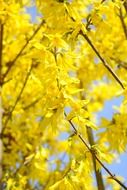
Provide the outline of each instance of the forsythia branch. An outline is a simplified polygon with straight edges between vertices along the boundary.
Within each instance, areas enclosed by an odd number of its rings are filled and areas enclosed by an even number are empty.
[[[127,0],[124,0],[124,3],[123,4],[126,12],[127,14]]]
[[[117,75],[110,66],[104,59],[100,54],[99,52],[93,44],[91,40],[90,40],[88,36],[81,31],[80,32],[80,33],[85,39],[91,47],[102,62],[105,67],[106,69],[107,67],[107,69],[111,74],[114,78],[119,84],[124,90],[125,88],[122,82]]]
[[[119,180],[115,177],[116,176],[112,174],[109,170],[100,160],[97,156],[92,150],[91,148],[84,139],[81,135],[82,134],[79,134],[76,128],[72,122],[73,121],[69,120],[68,121],[72,127],[74,131],[85,146],[95,158],[96,160],[109,175],[110,175],[111,179],[112,179],[117,182],[120,186],[127,190],[127,187]],[[67,116],[67,114],[65,113],[66,118]]]
[[[126,40],[127,38],[127,28],[123,17],[122,10],[120,7],[119,14],[119,18],[120,18],[123,29],[125,36]]]
[[[0,21],[0,85],[2,85],[2,56],[3,42],[3,25]]]
[[[23,107],[24,110],[26,110],[32,107],[33,106],[37,104],[35,103],[37,103],[42,99],[40,98],[37,99],[29,104]]]
[[[98,190],[105,190],[105,188],[103,178],[101,171],[102,170],[98,170],[97,167],[96,160],[93,154],[92,155],[92,160],[95,174],[96,178],[97,186]],[[89,143],[91,147],[94,145],[95,145],[94,136],[92,128],[88,126],[86,126],[86,129]],[[82,100],[85,99],[84,94],[83,96],[82,92],[80,92],[80,96]],[[83,84],[80,80],[80,87],[81,89],[83,88]],[[85,110],[88,111],[87,107],[85,107]],[[90,120],[89,116],[88,119],[89,120]]]
[[[12,64],[9,64],[7,71],[4,73],[3,78],[4,80],[5,78],[10,71],[11,69],[14,65],[17,60],[21,55],[29,43],[34,37],[40,29],[41,27],[45,22],[43,19],[42,21],[38,26],[37,28],[32,35],[26,42],[19,52],[11,63]]]
[[[3,42],[3,25],[1,21],[0,22],[0,134],[1,134],[3,127],[3,121],[2,123],[3,116],[3,112],[2,97],[2,83],[3,85],[2,80],[2,58]],[[2,178],[3,169],[2,165],[3,153],[3,145],[2,138],[0,138],[0,182]],[[0,190],[2,189],[2,183],[0,183]]]
[[[93,165],[94,167],[96,178],[98,190],[105,190],[104,183],[103,184],[103,179],[101,171],[97,170],[96,161],[94,154],[92,154]],[[96,145],[95,144],[94,139],[93,132],[91,128],[92,127],[87,126],[87,133],[90,146]]]
[[[32,64],[27,74],[24,82],[22,87],[16,100],[14,105],[11,110],[8,114],[8,116],[4,124],[4,130],[5,128],[8,123],[9,119],[10,119],[13,112],[15,108],[21,97],[27,82],[32,70],[33,66],[33,64]],[[3,132],[3,131],[2,130],[2,132]]]

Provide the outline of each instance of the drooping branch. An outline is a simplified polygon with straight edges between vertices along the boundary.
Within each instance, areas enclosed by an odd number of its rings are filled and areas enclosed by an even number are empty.
[[[8,74],[9,73],[11,69],[14,65],[17,60],[22,54],[25,49],[28,45],[30,41],[34,38],[37,33],[45,22],[43,19],[42,21],[38,26],[37,28],[31,36],[26,42],[19,52],[16,56],[11,62],[12,63],[9,63],[8,69],[6,71],[3,76],[3,79],[5,79]]]
[[[73,129],[75,133],[79,138],[84,145],[94,157],[96,160],[101,166],[110,176],[110,178],[117,182],[118,184],[126,190],[127,190],[127,188],[120,180],[115,177],[115,175],[113,175],[110,171],[102,162],[97,156],[93,150],[91,149],[91,145],[90,147],[82,136],[78,131],[71,120],[68,120],[68,121]],[[67,118],[67,114],[65,113],[66,118]]]
[[[126,89],[125,88],[122,82],[115,72],[113,70],[111,67],[105,60],[101,55],[94,45],[93,44],[91,40],[90,40],[88,36],[81,31],[80,30],[80,35],[82,35],[91,47],[98,57],[102,62],[105,67],[111,74],[114,78],[119,84],[122,88],[122,89]]]

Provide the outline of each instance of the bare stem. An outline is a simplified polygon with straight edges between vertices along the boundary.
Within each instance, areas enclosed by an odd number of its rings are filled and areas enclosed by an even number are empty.
[[[105,190],[104,183],[103,184],[103,179],[101,171],[97,169],[96,163],[96,159],[94,155],[95,154],[92,154],[92,159],[95,173],[98,189],[99,190]],[[95,145],[93,133],[92,129],[88,126],[87,127],[87,133],[90,146],[91,146]]]
[[[41,99],[42,98],[39,98],[35,100],[26,106],[23,107],[24,110],[26,110],[37,104]]]
[[[123,4],[127,15],[127,0],[122,0],[125,2]]]
[[[2,83],[3,85],[2,80],[3,82],[2,77],[2,58],[3,42],[3,25],[1,21],[0,22],[0,134],[2,133],[3,125],[2,118],[3,120],[3,113],[2,98]],[[0,190],[2,190],[2,181],[1,183],[2,177],[2,171],[3,173],[2,169],[3,171],[2,165],[2,161],[3,149],[3,145],[2,138],[0,138]]]
[[[0,85],[2,85],[2,56],[3,42],[3,25],[0,21]]]
[[[2,99],[1,94],[2,90],[0,86],[0,135],[2,133],[3,125],[2,121],[3,115],[2,101]],[[3,145],[2,138],[0,138],[0,182],[2,178],[2,161],[3,149]],[[0,184],[0,190],[1,190],[1,182]]]
[[[126,40],[127,38],[127,29],[123,16],[122,9],[120,8],[119,12],[119,16],[123,29],[125,36]]]
[[[97,169],[96,160],[93,154],[92,155],[92,159],[94,171],[96,178],[97,186],[98,190],[105,190],[104,182],[103,181],[103,177],[101,172],[102,171]],[[94,145],[95,145],[94,136],[92,128],[88,126],[86,126],[87,134],[89,143],[91,147]],[[82,93],[81,91],[80,93],[80,97],[82,100],[86,98],[85,97]],[[83,82],[81,81],[80,81],[80,87],[82,90],[83,86]],[[83,108],[87,111],[88,111],[87,108],[88,107]],[[90,120],[90,119],[88,116],[88,120]]]
[[[80,33],[85,39],[88,43],[99,58],[102,62],[105,67],[106,69],[107,67],[107,69],[111,74],[114,78],[119,84],[122,88],[122,89],[126,89],[125,88],[122,82],[117,75],[113,70],[111,67],[105,60],[101,55],[94,45],[93,44],[91,40],[90,40],[88,36],[81,31],[80,32]]]

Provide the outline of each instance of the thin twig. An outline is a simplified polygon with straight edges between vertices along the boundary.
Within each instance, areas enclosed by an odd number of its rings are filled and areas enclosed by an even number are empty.
[[[41,27],[45,22],[43,19],[42,21],[38,26],[37,28],[32,35],[26,42],[19,52],[16,56],[11,62],[12,63],[9,63],[8,69],[6,71],[3,76],[3,79],[5,79],[5,78],[10,71],[11,69],[14,65],[17,60],[21,55],[29,43],[34,37],[40,29]]]
[[[122,10],[120,7],[119,12],[119,16],[123,29],[125,36],[126,40],[127,38],[127,28],[123,17]]]
[[[32,64],[26,76],[25,80],[21,89],[18,96],[17,97],[17,98],[14,105],[13,106],[11,110],[8,114],[8,116],[4,124],[4,130],[6,126],[7,126],[8,122],[11,117],[14,110],[21,97],[25,87],[27,83],[29,77],[31,73],[33,66]]]
[[[100,160],[91,148],[84,139],[81,135],[80,132],[79,134],[76,128],[72,122],[73,121],[69,120],[68,121],[72,127],[74,131],[79,138],[85,146],[90,152],[93,156],[94,155],[95,158],[105,171],[110,175],[111,179],[113,179],[115,181],[122,187],[126,190],[127,190],[127,187],[119,180],[115,177],[116,176],[112,174],[109,170]],[[65,113],[66,118],[67,116],[67,114]]]
[[[3,42],[3,25],[0,20],[0,84],[2,87],[2,56]]]
[[[110,65],[106,62],[99,52],[93,44],[91,40],[90,40],[88,36],[81,31],[80,32],[80,33],[85,39],[88,43],[99,58],[102,62],[105,67],[106,69],[107,67],[107,69],[111,74],[114,78],[119,84],[122,88],[122,89],[126,89],[125,88],[122,82],[117,75],[113,70]]]
[[[123,68],[127,70],[127,64],[122,62],[120,62],[119,61],[118,66]]]
[[[2,97],[2,87],[3,83],[2,80],[3,82],[2,77],[2,59],[3,43],[3,25],[1,20],[0,22],[0,134],[2,133],[3,127],[3,121],[2,123],[3,117],[3,112]],[[2,190],[3,183],[1,182],[2,178],[3,168],[2,164],[3,156],[3,142],[1,137],[0,140],[0,190]]]
[[[105,67],[106,69],[107,67],[107,69],[119,84],[124,90],[125,88],[122,82],[117,75],[113,70],[111,67],[105,60],[101,55],[94,45],[93,44],[92,42],[86,34],[85,35],[81,29],[79,32],[79,34],[83,36],[88,43],[99,58],[102,62]],[[68,14],[72,21],[76,22],[76,20],[69,14],[68,10],[66,10],[67,14]],[[105,1],[102,0],[101,4],[102,3]]]
[[[123,4],[127,15],[127,0],[122,0],[125,2]]]
[[[127,62],[124,62],[119,59],[115,59],[114,57],[110,57],[111,60],[115,61],[116,64],[118,68],[122,68],[121,67],[127,70]]]
[[[29,109],[30,108],[35,105],[37,104],[35,103],[37,103],[42,99],[40,98],[37,99],[24,107],[22,108],[25,110]]]

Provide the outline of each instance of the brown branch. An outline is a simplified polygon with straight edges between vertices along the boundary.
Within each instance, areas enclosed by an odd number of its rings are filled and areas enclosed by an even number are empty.
[[[93,44],[92,42],[86,34],[85,35],[81,29],[79,32],[79,35],[83,36],[88,43],[91,47],[98,57],[102,62],[105,67],[111,74],[114,78],[119,84],[124,90],[125,88],[122,82],[117,75],[113,70],[111,67],[105,60],[101,55],[94,45]],[[76,20],[71,16],[70,15],[68,11],[66,10],[67,13],[72,20],[73,21],[75,22]],[[102,3],[105,1],[102,0],[101,4]]]
[[[127,70],[127,62],[124,62],[119,59],[115,59],[114,57],[110,57],[111,61],[112,59],[116,64],[118,68],[122,68],[121,67]]]
[[[95,154],[92,154],[92,159],[95,173],[98,189],[99,190],[105,190],[104,183],[103,184],[103,179],[101,171],[97,169],[96,160],[95,156],[93,155]],[[94,145],[95,145],[95,143],[92,129],[88,126],[87,127],[87,132],[89,143],[91,147]]]
[[[127,28],[123,17],[122,10],[120,7],[119,12],[119,16],[123,29],[125,36],[126,40],[127,38]]]
[[[35,36],[40,29],[41,27],[45,22],[43,19],[42,21],[38,26],[37,28],[32,35],[26,42],[19,52],[16,56],[11,62],[12,63],[9,63],[8,69],[6,71],[3,76],[3,79],[5,79],[5,78],[10,71],[11,69],[14,65],[17,60],[21,55],[25,49],[28,45],[29,43]]]
[[[93,154],[92,155],[92,159],[94,171],[96,179],[97,185],[98,190],[105,190],[104,182],[103,181],[103,177],[101,172],[102,171],[97,169],[97,165],[96,160]],[[95,145],[94,136],[92,128],[88,126],[86,126],[87,134],[89,143],[91,147],[94,145]],[[85,99],[85,97],[83,93],[81,91],[80,94],[81,100]],[[83,88],[83,84],[80,80],[80,87],[81,89]],[[88,111],[87,107],[84,107],[85,110]],[[89,120],[90,120],[89,116],[88,119]]]
[[[122,62],[120,62],[119,61],[118,66],[123,68],[127,70],[127,64]]]
[[[81,31],[80,32],[79,34],[83,36],[88,43],[99,58],[102,62],[105,67],[106,69],[107,67],[107,69],[111,74],[114,78],[119,84],[122,88],[122,89],[126,89],[125,88],[122,82],[117,75],[113,70],[110,65],[106,62],[99,52],[93,44],[91,40],[90,40],[88,36]]]
[[[3,25],[0,20],[0,84],[2,87],[2,56],[3,42]]]
[[[26,110],[37,104],[41,99],[42,98],[39,98],[37,99],[24,107],[22,108],[25,110]]]
[[[6,126],[7,126],[8,122],[11,117],[14,110],[21,97],[25,87],[27,83],[29,77],[31,73],[33,66],[33,64],[32,64],[27,74],[24,82],[22,87],[16,100],[14,105],[13,106],[11,110],[8,114],[8,116],[4,124],[4,130]],[[2,132],[3,132],[3,131],[2,130]]]
[[[0,21],[0,134],[2,133],[3,127],[3,121],[2,123],[3,117],[3,112],[2,97],[2,87],[3,83],[2,80],[3,82],[2,77],[2,59],[3,43],[3,24],[1,20]],[[2,178],[3,168],[2,164],[3,154],[3,142],[1,137],[0,140],[0,190],[2,190],[3,183],[1,182]]]
[[[91,148],[84,139],[81,135],[82,134],[79,134],[76,128],[72,122],[73,121],[69,120],[68,121],[76,134],[84,145],[95,158],[96,160],[109,175],[110,175],[111,179],[113,179],[115,181],[122,187],[126,190],[127,190],[127,187],[119,180],[114,176],[116,175],[113,175],[110,171],[100,160]],[[67,116],[67,114],[65,113],[66,118]]]
[[[123,4],[126,12],[127,14],[127,0],[122,0],[125,2]]]

